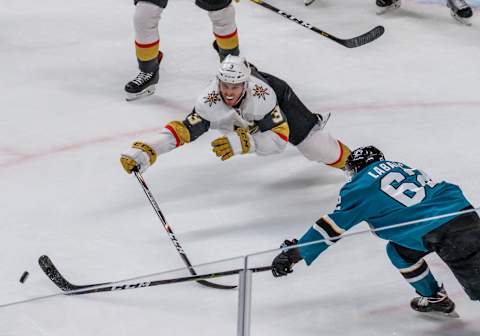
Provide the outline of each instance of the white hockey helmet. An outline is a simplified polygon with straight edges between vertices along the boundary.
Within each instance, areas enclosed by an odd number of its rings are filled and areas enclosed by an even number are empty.
[[[218,72],[217,77],[221,82],[233,84],[238,84],[246,82],[250,78],[251,69],[249,64],[244,57],[236,56],[232,55],[228,55],[221,64]]]

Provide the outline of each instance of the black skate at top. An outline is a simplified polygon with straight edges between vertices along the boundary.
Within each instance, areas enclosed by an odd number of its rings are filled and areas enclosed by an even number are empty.
[[[152,73],[140,72],[137,76],[136,78],[129,82],[125,85],[125,91],[129,93],[136,94],[140,93],[149,87],[158,83],[159,79],[158,69],[156,72]]]

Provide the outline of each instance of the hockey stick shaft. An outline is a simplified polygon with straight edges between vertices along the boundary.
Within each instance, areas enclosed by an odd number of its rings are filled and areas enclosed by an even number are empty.
[[[192,265],[180,243],[176,237],[171,227],[167,222],[159,206],[148,187],[140,172],[134,170],[134,173],[143,190],[154,210],[161,222],[175,248],[193,276],[197,275]],[[199,283],[206,286],[211,287],[222,289],[232,289],[238,286],[221,285],[201,280],[198,280]]]
[[[323,36],[340,44],[348,48],[354,48],[371,42],[375,40],[383,34],[385,30],[383,26],[377,26],[368,32],[359,36],[354,37],[349,39],[341,39],[326,32],[318,28],[307,22],[296,17],[295,16],[275,7],[268,3],[262,0],[251,0],[251,1],[280,15],[287,19],[300,25]]]
[[[88,285],[88,289],[81,289],[64,293],[67,295],[79,295],[102,292],[107,292],[141,288],[177,283],[194,281],[198,282],[207,279],[216,278],[238,274],[245,269],[235,269],[226,271],[204,274],[199,274],[188,276],[168,279],[148,281],[114,285],[106,284],[92,285]],[[262,267],[247,269],[254,273],[267,271],[271,270],[271,265]]]
[[[44,255],[39,258],[39,265],[52,282],[67,295],[77,295],[102,292],[116,291],[130,289],[141,288],[161,285],[192,281],[201,281],[205,279],[222,277],[237,274],[244,269],[237,269],[200,275],[197,274],[189,276],[168,279],[149,281],[140,281],[132,282],[134,279],[111,282],[96,283],[83,285],[75,285],[70,282],[63,276],[55,265],[48,256]],[[247,269],[253,272],[261,272],[271,270],[272,266],[265,266],[255,268]]]

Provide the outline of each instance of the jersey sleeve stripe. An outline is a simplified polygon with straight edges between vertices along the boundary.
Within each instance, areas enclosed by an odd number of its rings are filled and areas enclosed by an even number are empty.
[[[281,138],[286,142],[288,142],[289,139],[286,137],[280,134],[278,134],[280,138]]]
[[[270,130],[277,134],[280,138],[287,142],[289,141],[289,137],[290,131],[288,124],[285,122],[284,122],[279,125],[275,127],[274,127]]]
[[[328,245],[332,245],[333,244],[340,239],[339,235],[340,236],[342,232],[336,231],[336,229],[342,230],[337,226],[328,222],[323,218],[321,218],[313,225],[313,229],[317,231],[319,233],[326,239],[325,243]]]
[[[327,215],[324,215],[322,219],[328,224],[335,233],[336,235],[340,235],[344,233],[346,230],[343,229],[336,224],[334,220]]]
[[[275,133],[283,140],[286,142],[290,141],[288,140],[290,139],[286,136],[280,133],[274,132]]]
[[[311,227],[316,231],[325,239],[324,243],[330,246],[334,244],[334,243],[335,242],[331,241],[331,238],[325,230],[323,230],[323,228],[316,224],[315,224]]]
[[[166,125],[165,128],[168,129],[175,138],[176,140],[176,146],[177,148],[180,144],[180,140],[177,134],[171,125]]]

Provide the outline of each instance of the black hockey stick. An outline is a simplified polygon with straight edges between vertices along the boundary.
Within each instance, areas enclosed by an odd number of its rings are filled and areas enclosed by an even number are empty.
[[[39,265],[43,271],[52,282],[63,291],[72,291],[87,288],[94,286],[106,285],[110,283],[100,283],[88,285],[80,285],[82,286],[75,285],[66,280],[61,273],[60,273],[51,260],[47,255],[42,255],[38,260]]]
[[[184,262],[187,266],[190,272],[193,276],[197,275],[196,271],[193,269],[192,265],[187,256],[185,252],[177,239],[170,225],[168,224],[159,207],[158,204],[150,191],[142,176],[140,172],[134,170],[134,173],[138,181],[139,182],[155,212],[162,223],[170,239]],[[197,282],[205,286],[220,289],[233,289],[237,287],[236,285],[225,285],[217,284],[203,280],[198,280]]]
[[[118,291],[123,290],[149,287],[168,284],[195,281],[199,282],[205,279],[215,278],[232,275],[240,273],[243,269],[237,269],[213,273],[203,274],[201,275],[197,274],[190,276],[167,279],[159,280],[125,283],[127,284],[120,284],[123,282],[113,282],[97,283],[85,285],[76,285],[66,280],[48,256],[44,255],[39,258],[38,263],[44,272],[56,286],[60,288],[67,295],[79,295],[92,293]],[[255,273],[267,271],[272,269],[271,265],[261,267],[247,269]]]
[[[371,42],[377,39],[383,34],[385,30],[383,26],[377,26],[368,32],[359,36],[348,39],[341,39],[330,34],[316,27],[311,24],[300,19],[291,14],[277,8],[262,0],[251,0],[251,1],[264,7],[275,12],[280,15],[298,24],[338,43],[348,48],[353,48],[358,47]]]

